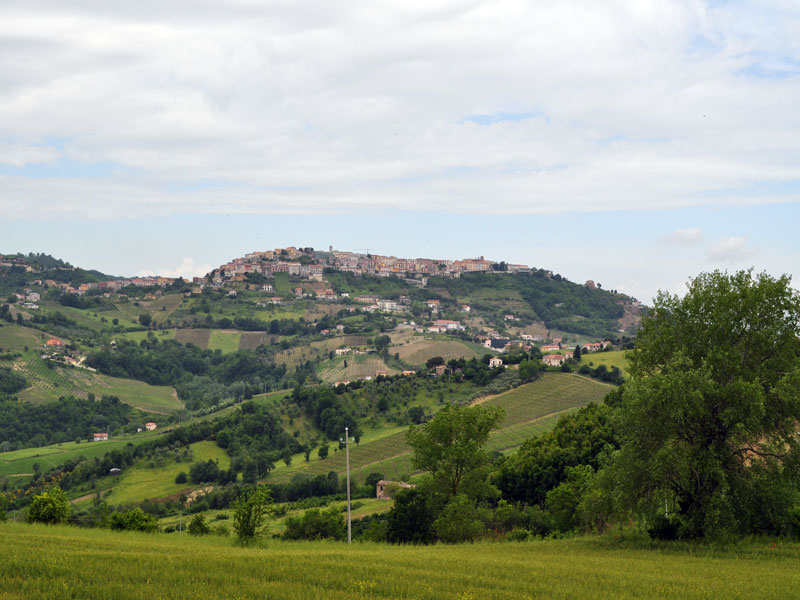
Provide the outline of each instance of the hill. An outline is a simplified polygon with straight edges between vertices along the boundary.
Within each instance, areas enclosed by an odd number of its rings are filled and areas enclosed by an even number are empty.
[[[599,402],[613,386],[575,375],[556,373],[546,373],[541,379],[493,397],[479,400],[491,404],[502,406],[506,412],[506,417],[499,430],[492,433],[488,446],[491,450],[510,451],[522,444],[526,439],[551,429],[562,415],[591,402]],[[411,463],[411,451],[405,441],[406,427],[388,427],[376,430],[359,444],[351,447],[350,458],[351,472],[360,482],[370,473],[379,472],[389,479],[407,479],[416,472]],[[266,482],[285,482],[299,474],[317,475],[335,471],[341,474],[345,472],[345,455],[334,447],[328,458],[322,459],[315,457],[309,462],[304,462],[302,454],[293,457],[292,466],[278,464]]]
[[[4,597],[19,599],[101,599],[200,598],[218,600],[233,598],[340,599],[408,598],[470,600],[481,598],[512,600],[543,597],[556,599],[657,598],[688,600],[715,598],[758,598],[782,600],[791,596],[800,583],[795,546],[780,542],[768,551],[759,543],[730,549],[674,547],[657,544],[652,550],[621,542],[583,538],[497,544],[489,542],[458,546],[396,546],[326,542],[308,543],[269,541],[255,548],[236,547],[228,538],[116,532],[69,527],[0,523],[0,543],[5,550],[0,569]]]

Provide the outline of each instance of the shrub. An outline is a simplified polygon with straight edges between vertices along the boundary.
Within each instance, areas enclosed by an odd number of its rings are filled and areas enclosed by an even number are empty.
[[[196,514],[192,519],[189,524],[187,530],[190,535],[206,535],[211,533],[211,527],[207,524],[204,516],[200,514]]]
[[[269,488],[263,486],[252,488],[247,491],[237,500],[233,503],[234,513],[233,529],[240,543],[245,544],[252,543],[257,536],[265,518],[269,513],[272,500]]]
[[[30,522],[34,522],[50,524],[56,524],[66,521],[69,515],[70,509],[70,505],[66,495],[60,487],[55,487],[40,495],[35,495],[33,500],[29,508],[27,519]]]
[[[129,511],[123,512],[118,512],[111,515],[110,522],[111,529],[118,530],[124,530],[154,532],[158,529],[158,524],[155,517],[144,512],[141,508],[137,507]]]

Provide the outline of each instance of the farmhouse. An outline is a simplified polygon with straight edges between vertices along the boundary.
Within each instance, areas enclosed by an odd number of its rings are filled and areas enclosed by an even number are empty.
[[[559,344],[546,344],[541,347],[541,351],[544,352],[550,352],[561,349]]]
[[[489,366],[490,368],[494,368],[499,367],[503,365],[503,360],[500,358],[496,357],[492,357],[489,361]]]
[[[59,348],[63,346],[63,342],[55,338],[50,338],[45,344],[45,346],[49,348]]]
[[[108,433],[94,433],[93,436],[93,441],[107,441],[109,437]]]
[[[548,366],[560,366],[566,361],[566,356],[559,354],[548,354],[543,357],[542,362]]]
[[[153,422],[149,422],[145,424],[145,429],[148,431],[152,431],[156,429],[157,428],[157,424]]]

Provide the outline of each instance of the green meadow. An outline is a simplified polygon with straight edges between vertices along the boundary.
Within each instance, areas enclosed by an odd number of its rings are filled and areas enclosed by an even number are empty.
[[[230,537],[194,538],[186,534],[149,534],[29,524],[1,523],[0,600],[134,599],[151,600],[167,599],[246,600],[269,598],[292,600],[328,599],[515,600],[545,598],[554,600],[579,599],[642,599],[709,600],[713,599],[782,600],[798,596],[800,550],[796,544],[753,542],[728,548],[623,542],[607,537],[497,543],[487,542],[457,546],[392,546],[367,543],[263,541],[258,547],[238,548]]]

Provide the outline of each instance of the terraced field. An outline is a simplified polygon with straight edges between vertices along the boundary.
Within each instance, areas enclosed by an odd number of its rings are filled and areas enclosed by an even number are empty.
[[[430,358],[441,356],[446,361],[456,358],[463,358],[470,359],[480,356],[476,350],[457,340],[427,339],[420,339],[420,341],[416,341],[396,347],[390,348],[390,352],[396,352],[402,360],[414,365],[424,365]]]

